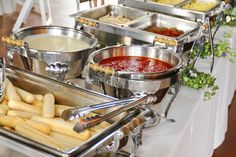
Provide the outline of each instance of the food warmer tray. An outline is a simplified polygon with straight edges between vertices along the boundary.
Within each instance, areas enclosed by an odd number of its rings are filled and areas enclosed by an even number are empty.
[[[80,12],[76,15],[76,28],[82,28],[87,31],[93,34],[97,37],[99,42],[110,42],[105,36],[116,35],[124,38],[124,40],[129,41],[126,37],[147,43],[156,43],[162,46],[167,47],[173,47],[175,51],[184,44],[198,39],[201,33],[199,24],[196,22],[179,18],[174,17],[158,13],[145,12],[145,11],[119,5],[108,5],[94,8]],[[164,35],[149,32],[142,30],[145,26],[151,25],[154,24],[160,27],[176,27],[177,29],[185,31],[184,34],[177,37],[171,37]],[[120,25],[116,24],[112,24],[100,21],[98,19],[103,16],[109,14],[113,14],[123,16],[127,18],[131,19],[131,21],[125,24]],[[135,19],[131,13],[131,10],[136,12],[135,15],[137,15]],[[129,44],[125,43],[120,44]]]
[[[176,5],[170,5],[154,2],[151,0],[119,0],[118,4],[124,4],[122,5],[127,6],[142,9],[150,11],[163,13],[175,16],[178,16],[183,17],[187,19],[203,23],[205,22],[207,17],[211,17],[215,15],[217,15],[222,12],[225,8],[226,7],[225,2],[217,0],[216,5],[212,8],[209,10],[204,12],[191,10],[187,9],[184,9],[181,7],[187,3],[191,2],[191,0],[186,0]]]
[[[100,151],[103,152],[108,144],[115,139],[115,136],[123,132],[122,127],[129,125],[130,121],[137,116],[140,112],[138,113],[134,112],[114,123],[109,127],[100,133],[94,136],[87,141],[82,145],[67,151],[60,151],[58,150],[40,143],[36,142],[0,127],[1,144],[6,146],[17,151],[23,150],[22,154],[23,153],[30,156],[34,153],[34,156],[72,156],[93,156]],[[58,103],[72,106],[77,105],[87,105],[114,100],[114,98],[100,94],[95,92],[70,85],[59,81],[44,77],[40,75],[36,74],[10,66],[6,66],[6,75],[9,80],[15,85],[26,90],[31,91],[33,93],[44,94],[48,92],[53,93]],[[127,140],[126,136],[122,137]],[[117,143],[117,140],[114,141]]]

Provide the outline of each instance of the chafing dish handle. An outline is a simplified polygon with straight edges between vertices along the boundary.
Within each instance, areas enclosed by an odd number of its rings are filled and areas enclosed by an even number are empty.
[[[177,46],[178,42],[177,41],[173,39],[170,39],[159,37],[158,36],[154,38],[153,42],[153,46],[157,45],[156,44],[161,47],[166,48],[167,48],[167,45],[172,46]]]
[[[1,79],[0,82],[1,80],[0,87],[0,101],[2,101],[4,97],[5,89],[6,82],[5,67],[5,59],[4,58],[0,58],[0,64],[1,72],[0,70],[1,75]]]
[[[4,42],[4,46],[7,50],[7,59],[11,65],[15,64],[13,62],[13,56],[15,52],[17,52],[23,55],[24,56],[30,57],[28,56],[30,56],[28,43],[24,42],[23,40],[15,39],[10,36],[11,37],[3,36],[2,39],[3,44]],[[32,64],[30,60],[26,59],[24,63],[24,65],[26,68],[27,69],[32,69]]]

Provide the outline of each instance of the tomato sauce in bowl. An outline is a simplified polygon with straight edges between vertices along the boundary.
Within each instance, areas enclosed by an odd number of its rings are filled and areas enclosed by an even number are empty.
[[[112,68],[118,71],[127,72],[148,73],[162,72],[173,67],[172,65],[166,62],[162,61],[158,59],[148,57],[138,56],[114,56],[116,57],[112,57],[104,59],[98,62],[101,65]]]

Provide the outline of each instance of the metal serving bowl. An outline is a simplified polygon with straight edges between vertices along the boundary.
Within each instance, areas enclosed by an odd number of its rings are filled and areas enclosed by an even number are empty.
[[[17,55],[20,59],[23,64],[25,69],[41,74],[45,76],[53,77],[59,79],[63,80],[66,74],[66,79],[78,77],[81,73],[85,63],[89,54],[94,50],[97,43],[97,39],[93,35],[88,33],[84,31],[78,30],[71,28],[56,26],[37,26],[31,27],[21,29],[12,35],[13,40],[23,40],[25,44],[26,38],[30,36],[31,40],[36,36],[50,35],[51,36],[57,37],[59,36],[71,38],[82,41],[88,44],[89,46],[83,49],[77,50],[66,51],[44,50],[35,49],[30,47],[26,44],[23,46],[18,48],[14,45],[8,44],[8,58],[12,59],[12,55],[17,49]]]
[[[117,71],[114,73],[106,73],[102,66],[98,68],[89,65],[87,79],[86,78],[88,84],[93,84],[102,85],[103,89],[105,93],[119,98],[128,97],[137,92],[155,93],[161,89],[165,89],[174,84],[178,79],[179,70],[182,65],[183,59],[178,54],[174,53],[169,50],[165,49],[161,49],[157,47],[147,46],[137,46],[114,46],[102,49],[94,52],[89,56],[88,61],[90,64],[95,64],[104,59],[117,56],[144,56],[161,60],[166,62],[172,65],[173,67],[164,71],[160,72],[139,73],[131,72],[127,72]]]

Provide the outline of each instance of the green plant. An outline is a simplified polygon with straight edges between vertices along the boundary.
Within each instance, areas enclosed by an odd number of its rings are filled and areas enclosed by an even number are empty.
[[[224,12],[225,17],[224,15],[223,25],[230,26],[236,26],[236,14],[234,13],[233,12],[233,8],[228,8],[230,9],[226,9]]]
[[[230,44],[229,43],[226,39],[228,39],[232,38],[232,33],[225,33],[224,36],[225,40],[219,40],[219,42],[218,43],[214,45],[215,56],[221,58],[219,57],[228,58],[230,62],[235,62],[236,60],[236,49],[230,48]],[[211,49],[210,44],[209,42],[205,42],[204,45],[203,50],[200,55],[201,58],[204,59],[210,56],[211,56]],[[196,48],[191,52],[190,57],[190,58],[194,59],[197,55],[197,50]]]
[[[204,100],[208,100],[212,98],[216,93],[217,90],[219,89],[215,82],[216,80],[216,78],[211,74],[203,72],[196,71],[198,70],[191,65],[189,65],[181,71],[180,77],[182,84],[186,86],[197,90],[202,89],[204,89],[205,90],[204,95]]]

